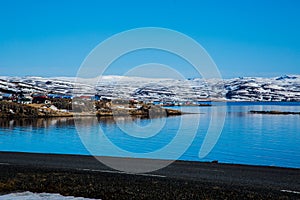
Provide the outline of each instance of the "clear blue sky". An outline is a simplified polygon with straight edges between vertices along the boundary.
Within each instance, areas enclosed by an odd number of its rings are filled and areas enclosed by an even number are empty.
[[[20,1],[10,0],[0,0],[0,75],[12,75],[16,76],[29,75],[52,76],[75,76],[80,64],[91,50],[100,42],[112,35],[125,30],[140,27],[161,27],[173,29],[188,35],[198,41],[208,52],[215,61],[224,77],[247,76],[274,76],[286,74],[300,74],[300,1],[294,0],[269,1],[257,0],[218,1],[210,0],[205,1],[197,0],[192,1],[176,0],[144,0],[131,1],[125,0],[87,1],[73,0],[24,0]],[[118,70],[111,70],[111,74],[119,74]]]

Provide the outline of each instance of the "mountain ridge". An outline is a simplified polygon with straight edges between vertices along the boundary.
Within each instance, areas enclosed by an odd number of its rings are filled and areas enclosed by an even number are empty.
[[[145,101],[197,101],[206,100],[229,101],[300,101],[300,75],[285,75],[277,77],[243,77],[227,79],[207,79],[197,78],[181,80],[171,79],[118,76],[108,76],[96,77],[92,79],[86,79],[74,77],[44,77],[34,76],[18,77],[0,76],[0,94],[24,94],[41,93],[76,96],[85,95],[97,95],[106,98],[116,99],[114,98],[135,99]]]

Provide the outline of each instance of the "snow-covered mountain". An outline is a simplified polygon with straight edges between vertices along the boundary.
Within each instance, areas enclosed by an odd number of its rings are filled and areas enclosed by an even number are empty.
[[[198,78],[186,80],[162,79],[155,79],[136,77],[112,76],[107,76],[97,77],[93,79],[88,79],[69,77],[54,77],[50,78],[40,77],[0,77],[0,94],[11,93],[23,93],[27,94],[36,93],[43,93],[63,95],[71,95],[75,96],[88,95],[92,96],[96,94],[99,96],[109,98],[120,98],[129,99],[134,98],[138,100],[149,101],[184,101],[219,100],[242,101],[300,101],[300,75],[285,75],[285,76],[269,78],[251,77],[247,77],[219,80],[221,79],[212,79],[206,80]]]
[[[300,75],[286,75],[281,77],[269,78],[250,78],[252,77],[244,78],[240,78],[227,80],[225,84],[225,88],[227,92],[226,97],[227,99],[238,100],[266,101],[300,101]]]

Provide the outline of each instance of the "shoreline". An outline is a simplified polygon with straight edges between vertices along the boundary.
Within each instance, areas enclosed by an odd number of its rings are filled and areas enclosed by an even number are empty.
[[[124,173],[111,169],[97,161],[93,156],[87,156],[56,154],[21,153],[11,152],[0,152],[0,193],[4,194],[19,191],[59,193],[63,195],[67,195],[106,199],[147,199],[151,198],[160,199],[180,199],[184,198],[193,199],[237,199],[241,198],[248,199],[295,199],[300,198],[300,194],[292,193],[294,191],[298,192],[300,185],[300,169],[265,166],[258,166],[202,162],[188,161],[176,161],[167,167],[154,172],[143,174],[130,174]],[[117,158],[122,159],[130,160],[130,158]],[[138,159],[140,162],[144,159]]]
[[[211,164],[229,166],[246,167],[269,168],[273,169],[292,170],[299,170],[300,173],[300,166],[299,168],[295,167],[277,166],[271,165],[247,164],[237,163],[231,163],[219,162],[218,160],[208,161],[203,161],[183,160],[174,160],[176,161],[165,159],[141,158],[120,157],[106,156],[97,156],[81,154],[76,154],[56,153],[49,153],[35,152],[15,151],[0,151],[0,166],[2,164],[1,159],[3,159],[3,155],[8,154],[6,155],[25,156],[30,156],[36,157],[34,156],[40,157],[44,156],[48,157],[54,157],[56,156],[61,157],[65,157],[76,158],[74,157],[81,158],[85,158],[89,159],[97,157],[102,158],[114,159],[137,160],[143,160],[162,161],[170,162],[196,164],[194,165],[201,164]]]
[[[160,117],[171,116],[176,115],[180,115],[185,114],[179,110],[163,108],[158,106],[152,105],[147,105],[143,104],[139,109],[138,107],[134,108],[128,107],[128,105],[120,107],[116,107],[104,105],[98,105],[94,102],[96,106],[94,110],[92,109],[85,111],[80,107],[76,109],[63,111],[58,109],[54,106],[49,104],[22,104],[14,102],[0,101],[0,118],[6,119],[23,118],[29,118],[33,119],[44,118],[67,117],[76,117],[95,116],[99,117],[106,116],[134,116],[149,117],[149,115]],[[101,102],[97,102],[98,104]]]

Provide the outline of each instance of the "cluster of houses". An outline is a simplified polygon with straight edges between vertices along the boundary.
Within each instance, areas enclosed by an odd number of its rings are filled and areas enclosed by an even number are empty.
[[[74,96],[70,95],[50,94],[37,93],[29,94],[25,94],[19,93],[21,94],[1,93],[0,91],[0,101],[5,101],[14,102],[22,104],[51,104],[52,99],[70,99],[70,100],[74,98]],[[154,105],[167,106],[176,106],[195,105],[199,105],[199,102],[194,102],[190,101],[186,102],[182,101],[170,101],[154,100],[156,101],[148,102]],[[101,100],[105,102],[107,101],[111,101],[111,100],[105,97],[101,97],[101,96],[97,94],[95,95],[85,95],[75,97],[83,100],[92,100],[99,101]],[[133,99],[128,102],[136,104],[140,101]],[[119,100],[114,100],[114,104],[119,104],[121,103],[117,101]]]
[[[9,93],[1,93],[0,91],[0,101],[5,101],[14,102],[22,104],[34,104],[32,103],[41,104],[50,104],[52,99],[73,99],[73,96],[69,95],[48,94],[38,93],[29,94],[25,94],[19,93],[21,94]],[[90,96],[83,96],[79,98],[87,99],[91,99],[95,97]]]

